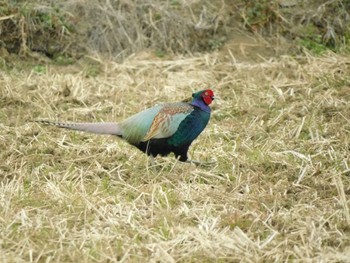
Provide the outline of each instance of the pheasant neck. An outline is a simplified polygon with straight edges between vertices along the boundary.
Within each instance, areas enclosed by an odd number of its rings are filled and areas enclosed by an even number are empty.
[[[211,111],[210,107],[206,104],[205,104],[203,100],[200,100],[197,99],[193,100],[190,104],[193,106],[197,107],[206,112],[210,113]]]

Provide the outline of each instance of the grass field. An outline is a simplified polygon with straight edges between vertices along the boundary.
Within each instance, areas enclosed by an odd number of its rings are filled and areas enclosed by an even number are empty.
[[[83,66],[50,66],[19,71],[0,72],[0,212],[0,262],[7,262],[284,262],[350,262],[350,217],[349,206],[350,184],[349,154],[350,148],[349,126],[350,118],[350,57],[329,53],[317,58],[308,54],[298,57],[285,56],[258,62],[238,61],[226,50],[200,56],[163,59],[142,55],[132,57],[122,63],[104,62],[99,74],[91,78],[91,68]],[[156,159],[156,166],[151,168],[145,155],[117,138],[80,133],[41,126],[30,121],[37,119],[48,119],[66,121],[118,121],[158,102],[184,100],[193,92],[203,88],[212,88],[216,94],[211,121],[205,131],[189,149],[193,159],[216,163],[205,168],[177,162],[173,156]]]

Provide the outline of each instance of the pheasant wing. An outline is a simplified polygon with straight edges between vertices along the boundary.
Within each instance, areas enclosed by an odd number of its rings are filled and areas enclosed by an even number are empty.
[[[167,138],[170,137],[177,131],[180,124],[193,110],[193,107],[186,103],[175,103],[171,104],[166,104],[159,112],[154,118],[152,123],[147,133],[143,138],[142,141],[147,141],[154,138],[155,139]]]

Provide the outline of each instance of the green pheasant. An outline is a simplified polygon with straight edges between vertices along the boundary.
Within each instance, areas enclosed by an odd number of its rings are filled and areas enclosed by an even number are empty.
[[[120,137],[150,156],[156,157],[158,155],[165,156],[173,152],[180,161],[185,162],[189,162],[187,153],[191,144],[205,128],[209,121],[211,113],[210,105],[214,99],[214,94],[212,90],[208,89],[197,92],[192,94],[192,102],[187,102],[167,103],[154,106],[136,114],[119,123],[67,123],[47,121],[37,121],[43,124],[51,125],[63,128],[100,134],[105,134],[114,135]]]

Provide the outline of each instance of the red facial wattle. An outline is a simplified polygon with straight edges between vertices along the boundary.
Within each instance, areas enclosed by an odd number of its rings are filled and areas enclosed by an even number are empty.
[[[202,97],[204,102],[208,105],[210,105],[214,99],[214,94],[212,90],[206,90],[206,91],[202,93]]]

